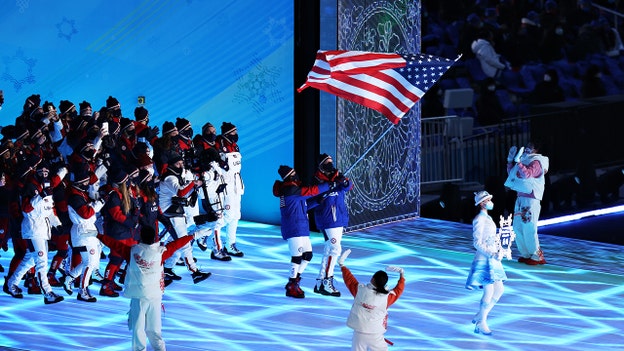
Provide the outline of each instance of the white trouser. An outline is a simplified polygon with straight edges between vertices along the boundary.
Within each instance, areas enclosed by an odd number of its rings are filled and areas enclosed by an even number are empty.
[[[156,351],[166,351],[165,343],[162,337],[162,327],[161,310],[162,298],[132,298],[130,304],[130,310],[128,316],[128,325],[130,330],[132,330],[132,351],[142,351],[146,350],[146,339],[149,339],[152,348]]]
[[[311,242],[309,236],[302,236],[300,237],[294,237],[287,239],[289,250],[291,257],[301,257],[304,252],[312,252],[312,247]],[[303,273],[309,262],[310,261],[302,260],[300,264],[291,261],[290,277],[295,278],[299,274]]]
[[[527,197],[520,196],[516,199],[513,220],[513,228],[516,235],[515,241],[521,257],[530,258],[539,261],[540,259],[540,248],[537,230],[537,224],[541,208],[540,201],[536,199]]]
[[[81,261],[74,269],[69,272],[70,277],[75,279],[82,275],[81,284],[81,288],[84,289],[88,287],[92,272],[99,267],[101,250],[100,241],[95,237],[90,237],[82,240],[86,240],[86,245],[80,248]]]
[[[46,293],[53,291],[47,279],[48,263],[48,244],[46,239],[32,238],[34,239],[26,239],[26,241],[32,243],[32,252],[30,245],[28,245],[26,254],[7,283],[9,286],[16,285],[20,282],[26,273],[34,266],[36,270],[36,274],[40,284],[41,289]]]
[[[384,351],[388,350],[388,344],[385,342],[383,333],[375,333],[371,334],[367,333],[362,333],[354,331],[352,339],[352,351]]]
[[[197,270],[197,267],[194,261],[192,251],[192,247],[190,242],[181,248],[174,253],[170,258],[165,261],[165,268],[172,268],[179,259],[181,257],[183,257],[189,271],[193,272]],[[181,217],[171,217],[170,220],[173,227],[178,238],[181,238],[188,235],[186,222],[185,217],[179,216]]]
[[[343,233],[343,227],[337,227],[335,228],[330,228],[322,230],[325,237],[324,254],[321,263],[321,267],[319,272],[318,279],[322,279],[334,276],[334,269],[338,258],[341,253],[341,241]]]
[[[238,223],[241,217],[241,195],[235,194],[231,195],[227,195],[224,200],[224,207],[223,218],[224,224],[222,230],[225,236],[225,245],[231,245],[236,243],[236,235],[237,231]]]

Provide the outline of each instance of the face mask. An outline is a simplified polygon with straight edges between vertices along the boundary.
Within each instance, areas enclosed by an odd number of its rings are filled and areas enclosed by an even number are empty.
[[[334,167],[333,162],[329,162],[327,163],[321,164],[319,167],[320,170],[325,173],[332,173],[336,170]]]
[[[488,202],[487,204],[486,202],[485,208],[488,210],[492,210],[494,207],[494,203],[492,202]]]
[[[216,139],[216,134],[214,133],[209,133],[204,136],[207,141],[210,142],[214,142]]]
[[[88,160],[92,160],[94,158],[95,154],[95,150],[94,149],[90,149],[83,152],[83,157]]]
[[[179,175],[182,173],[183,167],[175,167],[171,165],[167,167],[174,173],[174,174]]]
[[[238,140],[238,134],[230,134],[232,135],[228,135],[227,137],[231,142],[236,143]]]
[[[188,139],[192,138],[193,134],[192,128],[191,130],[189,127],[189,129],[181,131],[180,134],[183,136],[187,139]]]

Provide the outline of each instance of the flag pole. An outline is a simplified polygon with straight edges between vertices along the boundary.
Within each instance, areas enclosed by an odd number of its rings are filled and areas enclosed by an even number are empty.
[[[391,127],[386,130],[368,149],[366,149],[364,153],[342,174],[346,175],[366,156],[383,138],[383,137],[395,127],[395,124],[392,124]]]

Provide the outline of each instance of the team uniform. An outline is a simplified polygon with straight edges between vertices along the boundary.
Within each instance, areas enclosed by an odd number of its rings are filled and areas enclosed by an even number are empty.
[[[182,177],[183,167],[173,166],[183,159],[179,156],[171,159],[168,167],[159,185],[160,193],[159,197],[161,207],[165,216],[169,218],[173,229],[171,235],[173,239],[181,238],[189,235],[187,229],[184,207],[182,203],[186,203],[189,197],[194,190],[195,184],[192,182],[186,182]],[[210,274],[199,271],[193,257],[191,245],[189,241],[186,245],[165,261],[165,270],[173,280],[181,279],[173,272],[173,267],[180,257],[182,256],[188,269],[192,275],[195,284],[207,278]]]
[[[325,241],[323,257],[321,261],[321,265],[314,290],[314,292],[325,295],[336,296],[340,296],[340,292],[333,286],[333,279],[336,262],[342,250],[341,243],[344,227],[348,226],[349,216],[348,209],[345,202],[345,192],[349,191],[352,187],[351,181],[333,168],[332,162],[322,163],[327,160],[332,161],[330,156],[323,154],[319,165],[319,169],[315,172],[314,179],[314,183],[318,184],[335,182],[339,184],[331,191],[323,194],[310,200],[316,202],[317,206],[313,208],[316,227],[322,232]],[[329,164],[329,172],[324,172],[323,168]]]
[[[237,257],[241,257],[245,254],[237,248],[236,242],[236,238],[238,223],[241,217],[241,202],[245,187],[241,176],[242,162],[242,156],[237,144],[238,138],[238,134],[232,134],[236,131],[236,127],[230,123],[224,122],[221,128],[222,134],[217,137],[215,143],[224,160],[225,164],[224,180],[227,186],[224,198],[224,210],[223,214],[224,226],[222,230],[225,234],[225,240],[224,248],[228,255]]]
[[[96,298],[91,295],[89,291],[89,286],[92,274],[95,270],[99,268],[101,249],[100,241],[97,238],[98,231],[95,224],[97,218],[96,213],[100,211],[104,205],[103,200],[93,201],[88,197],[88,183],[82,188],[78,185],[71,186],[68,196],[68,210],[70,219],[73,224],[70,230],[71,239],[73,250],[78,252],[81,258],[80,263],[71,270],[65,278],[64,287],[67,293],[71,295],[73,282],[76,278],[81,277],[80,282],[80,291],[77,298],[82,301],[91,302],[95,302]],[[89,181],[88,174],[85,181]],[[75,184],[78,183],[75,179]]]
[[[30,268],[35,267],[37,279],[40,287],[44,293],[44,303],[48,304],[62,301],[63,297],[56,295],[52,290],[47,278],[48,268],[48,241],[51,237],[50,218],[54,217],[54,204],[52,198],[53,188],[58,185],[67,173],[66,169],[62,168],[57,175],[48,180],[47,175],[42,179],[38,176],[34,176],[26,183],[22,197],[22,211],[24,216],[21,226],[22,238],[27,242],[27,250],[23,259],[6,284],[12,297],[22,297],[17,285]],[[42,171],[49,172],[45,166],[39,165],[37,169],[38,173]]]
[[[281,228],[281,232],[282,238],[288,242],[289,251],[291,256],[291,265],[289,281],[285,287],[287,296],[298,298],[302,298],[306,296],[299,285],[301,274],[305,269],[313,257],[312,247],[309,235],[309,221],[307,213],[308,209],[307,199],[329,190],[329,185],[326,183],[310,186],[302,186],[301,182],[296,176],[295,170],[287,166],[280,166],[278,173],[282,176],[283,181],[276,180],[273,186],[273,195],[280,198]]]

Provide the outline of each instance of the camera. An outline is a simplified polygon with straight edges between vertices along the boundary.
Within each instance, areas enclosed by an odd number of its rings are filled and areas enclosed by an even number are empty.
[[[172,204],[176,206],[179,206],[186,207],[190,205],[190,202],[188,198],[183,197],[173,196],[171,200]]]

